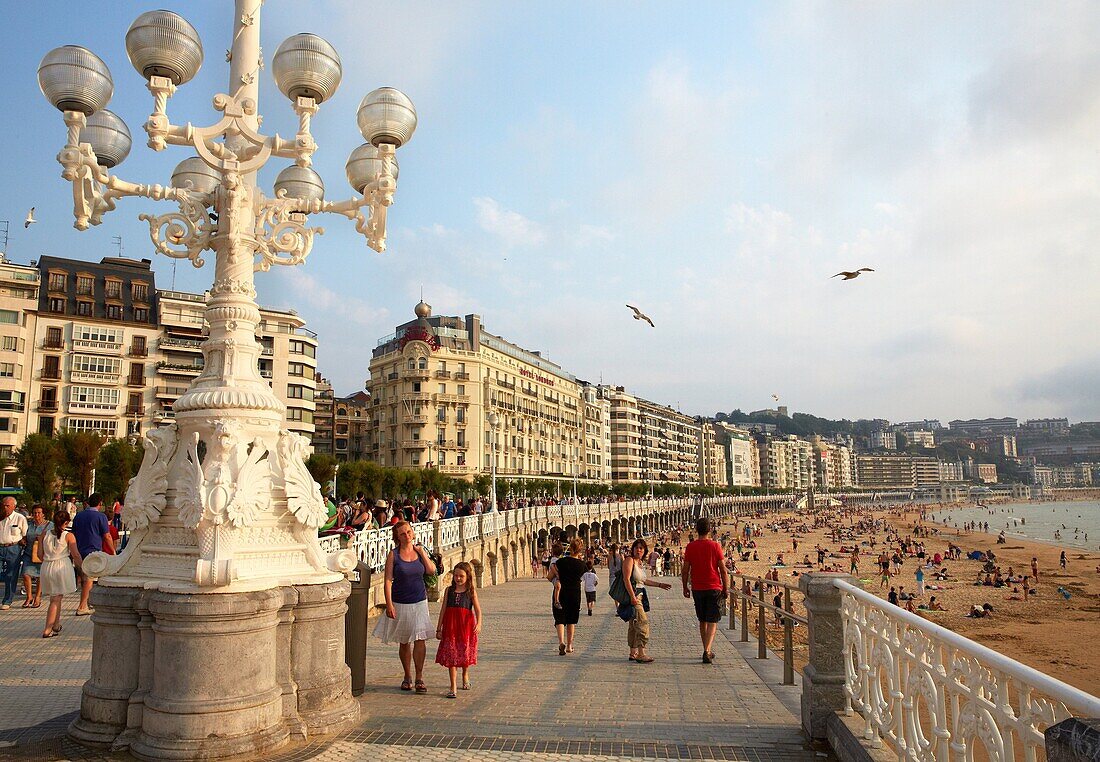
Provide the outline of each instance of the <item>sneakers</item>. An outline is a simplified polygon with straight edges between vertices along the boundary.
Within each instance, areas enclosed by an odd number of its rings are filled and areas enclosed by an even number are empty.
[[[0,610],[8,610],[12,607],[11,606],[10,604],[4,604],[0,605]]]
[[[702,663],[707,664],[713,663],[709,652],[704,652],[702,656]]]

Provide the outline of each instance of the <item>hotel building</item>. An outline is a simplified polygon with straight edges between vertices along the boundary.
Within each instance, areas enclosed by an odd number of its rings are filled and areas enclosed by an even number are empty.
[[[700,482],[699,442],[702,435],[700,424],[694,419],[675,410],[627,393],[623,387],[610,387],[609,394],[611,406],[612,478],[613,482],[658,483],[665,482],[680,485],[698,486]]]
[[[415,308],[416,319],[397,327],[395,333],[379,341],[371,358],[368,388],[371,400],[367,455],[373,460],[385,466],[422,467],[431,465],[448,474],[466,476],[489,472],[494,457],[498,476],[554,479],[562,481],[587,478],[582,383],[538,352],[527,350],[483,329],[479,315],[433,317],[431,307],[422,301]],[[499,422],[494,433],[489,423],[489,414],[495,413]]]

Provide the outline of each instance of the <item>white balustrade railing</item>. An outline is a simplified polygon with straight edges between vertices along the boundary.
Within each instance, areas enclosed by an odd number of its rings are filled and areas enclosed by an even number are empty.
[[[433,522],[424,521],[426,522],[417,522],[412,524],[414,531],[415,541],[420,544],[430,552],[435,552],[434,539],[435,535]]]
[[[463,544],[469,544],[480,539],[480,528],[477,516],[460,517],[461,535]]]
[[[1033,761],[1043,757],[1045,728],[1071,716],[1100,717],[1099,699],[887,602],[847,582],[838,580],[835,584],[841,590],[847,710],[862,716],[864,737],[876,747],[887,744],[901,760],[937,762],[972,761],[980,744],[990,762]]]
[[[443,519],[439,522],[440,528],[440,550],[446,550],[457,546],[461,543],[460,526],[460,518]]]

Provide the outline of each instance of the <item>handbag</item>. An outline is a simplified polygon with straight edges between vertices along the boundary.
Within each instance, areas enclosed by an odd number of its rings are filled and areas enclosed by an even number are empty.
[[[620,605],[630,605],[630,596],[625,586],[622,576],[621,568],[615,575],[611,582],[608,592],[609,596]]]

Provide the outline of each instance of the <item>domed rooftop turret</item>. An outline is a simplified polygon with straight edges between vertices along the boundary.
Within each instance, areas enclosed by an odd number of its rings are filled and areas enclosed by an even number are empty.
[[[432,307],[422,300],[416,305],[414,310],[415,314],[418,318],[424,319],[430,317],[432,313]]]

